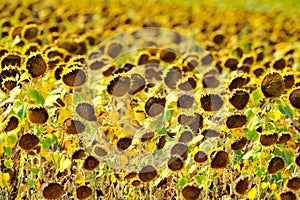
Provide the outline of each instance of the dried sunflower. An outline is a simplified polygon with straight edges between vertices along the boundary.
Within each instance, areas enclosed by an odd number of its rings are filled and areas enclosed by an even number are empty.
[[[19,120],[18,117],[17,117],[13,115],[11,116],[10,116],[6,119],[4,123],[5,125],[3,129],[4,132],[8,132],[13,130],[17,128],[19,124]]]
[[[32,134],[25,134],[23,135],[22,135],[19,141],[19,146],[23,149],[29,151],[27,150],[31,150],[38,145],[39,142],[39,138],[36,136]]]
[[[43,190],[43,194],[44,198],[49,199],[56,199],[60,197],[62,195],[63,191],[63,186],[61,184],[57,183],[51,183],[47,185]]]
[[[88,121],[96,121],[97,119],[95,113],[94,107],[91,104],[87,103],[79,103],[76,107],[76,113],[81,117]]]
[[[209,111],[212,112],[217,111],[221,109],[224,103],[224,102],[221,97],[217,94],[215,94],[209,93],[204,95],[200,98],[200,102],[202,107],[205,111]]]
[[[212,152],[211,157],[211,168],[216,168],[214,169],[221,168],[225,168],[227,166],[228,162],[228,153],[226,151],[220,150],[221,151],[216,151]]]
[[[92,194],[92,189],[90,187],[86,186],[81,186],[76,189],[76,194],[78,199],[85,199],[91,196]]]
[[[92,156],[88,156],[84,161],[83,166],[84,169],[88,170],[92,170],[96,168],[99,164],[99,162],[96,158]]]
[[[25,65],[28,72],[33,78],[36,78],[41,76],[44,75],[47,69],[47,65],[41,54],[36,52],[37,53],[32,53],[26,58]]]
[[[138,174],[140,180],[144,182],[149,182],[156,178],[158,174],[156,169],[151,165],[147,165],[143,167],[142,167]]]
[[[118,97],[124,96],[128,91],[129,91],[131,82],[130,78],[126,76],[122,77],[123,76],[118,76],[111,80],[107,86],[107,92],[111,95]]]
[[[41,124],[46,123],[47,119],[48,121],[49,116],[47,111],[45,107],[39,106],[33,106],[28,109],[28,117],[30,122],[36,124]]]
[[[271,174],[277,173],[280,170],[284,168],[285,164],[284,160],[280,157],[276,157],[278,156],[274,157],[270,160],[270,161],[268,165],[268,172]]]
[[[194,185],[187,185],[183,187],[182,193],[183,197],[188,200],[193,200],[198,199],[199,195],[200,195],[201,189],[198,187]]]
[[[271,73],[268,73],[264,78],[261,84],[261,89],[266,98],[272,97],[274,98],[280,96],[284,90],[285,86],[284,85],[284,81],[282,77],[279,73],[275,72]]]

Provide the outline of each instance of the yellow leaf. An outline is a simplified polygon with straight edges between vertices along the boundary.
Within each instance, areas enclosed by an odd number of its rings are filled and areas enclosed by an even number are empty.
[[[270,185],[268,183],[264,182],[261,184],[261,188],[264,189],[265,189]]]
[[[24,169],[27,170],[29,169],[31,165],[30,164],[28,161],[24,166]]]
[[[234,164],[234,169],[238,171],[240,174],[241,169],[240,168],[240,164],[238,162],[235,166]]]
[[[250,199],[255,199],[256,197],[256,187],[254,187],[248,192],[247,197]]]
[[[61,157],[63,158],[60,160],[60,166],[59,171],[62,172],[66,169],[69,168],[70,168],[71,164],[71,160],[65,157]]]
[[[63,123],[67,118],[71,117],[71,113],[72,114],[70,110],[66,108],[62,108],[59,113],[58,121],[59,123]]]
[[[272,185],[271,183],[270,189],[273,191],[275,191],[277,187],[277,186],[274,182]]]
[[[3,189],[9,186],[10,182],[10,175],[7,173],[1,173],[0,176],[0,187]]]
[[[155,148],[155,143],[152,141],[150,141],[147,145],[148,150],[151,152],[153,152],[153,151]]]

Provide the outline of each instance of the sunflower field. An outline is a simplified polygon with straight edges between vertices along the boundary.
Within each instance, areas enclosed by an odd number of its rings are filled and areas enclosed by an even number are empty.
[[[18,0],[14,1],[0,0],[0,200],[29,200],[50,199],[71,200],[76,199],[131,200],[222,199],[226,200],[251,199],[272,199],[293,200],[300,199],[300,23],[300,1],[260,0],[239,1],[219,0],[206,1],[160,0],[135,1],[123,0]]]

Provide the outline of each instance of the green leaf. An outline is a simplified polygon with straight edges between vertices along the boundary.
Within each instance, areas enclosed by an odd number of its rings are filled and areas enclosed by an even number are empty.
[[[259,88],[255,90],[252,92],[252,97],[256,105],[257,105],[262,98],[262,95]]]
[[[246,134],[246,138],[249,140],[257,140],[259,136],[259,135],[255,129],[254,129],[251,131],[247,129],[245,130]]]
[[[34,89],[29,89],[27,93],[27,95],[36,101],[36,103],[44,105],[45,101],[43,96],[39,93],[40,92]]]
[[[11,134],[13,135],[8,135],[7,138],[7,142],[8,144],[13,146],[17,143],[18,139],[15,135]]]
[[[13,159],[9,159],[4,161],[4,166],[9,169],[12,169],[14,164],[12,160]]]
[[[28,184],[29,188],[32,188],[36,186],[36,179],[29,179]]]
[[[35,168],[31,168],[30,170],[33,174],[38,175],[39,174],[39,170]]]
[[[289,116],[289,117],[292,121],[294,117],[293,112],[293,111],[287,103],[283,103],[286,105],[282,105],[282,102],[279,100],[275,100],[276,104],[277,103],[279,111],[284,114]]]
[[[7,156],[12,156],[12,149],[10,147],[4,146],[4,151]]]
[[[165,127],[164,127],[158,131],[158,135],[166,135],[167,133],[167,131]]]
[[[22,120],[24,120],[26,117],[26,104],[23,104],[23,106],[22,104],[17,112],[18,117]]]
[[[52,143],[52,139],[50,138],[43,138],[45,139],[41,139],[41,141],[42,147],[46,150],[50,148],[48,147],[50,147]]]

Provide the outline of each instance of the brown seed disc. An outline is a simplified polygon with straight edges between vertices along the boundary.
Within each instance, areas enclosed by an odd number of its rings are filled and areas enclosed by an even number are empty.
[[[289,99],[289,100],[292,106],[298,109],[300,109],[300,88],[298,89],[293,90],[290,94]]]
[[[178,123],[185,126],[191,124],[193,122],[194,118],[193,116],[188,116],[184,114],[180,114],[178,117]]]
[[[176,86],[179,80],[180,78],[181,80],[182,75],[180,69],[178,67],[174,67],[170,69],[167,73],[165,78],[164,79],[165,84],[171,89],[176,89]]]
[[[76,107],[76,113],[81,117],[88,121],[96,121],[97,119],[95,115],[95,113],[94,109],[92,105],[88,103],[79,103]]]
[[[122,151],[122,150],[126,150],[132,143],[132,138],[124,137],[125,138],[120,138],[117,143],[117,145],[118,149]]]
[[[161,135],[163,136],[160,136],[157,143],[156,144],[157,150],[159,150],[163,148],[164,148],[164,147],[166,143],[166,135]]]
[[[200,102],[202,107],[205,111],[212,111],[212,112],[220,110],[224,103],[221,97],[217,94],[207,94],[209,95],[205,95],[200,98]]]
[[[65,130],[67,134],[77,134],[82,133],[85,129],[85,127],[83,123],[78,120],[74,120],[69,118],[65,120],[63,124],[64,126],[64,130]]]
[[[293,87],[295,83],[295,79],[293,74],[289,74],[291,75],[285,75],[284,77],[285,89],[289,89]]]
[[[183,168],[184,164],[184,162],[181,157],[180,157],[176,155],[174,156],[172,156],[168,161],[168,168],[173,171],[177,171]]]
[[[68,86],[75,87],[83,85],[86,81],[86,76],[85,72],[82,69],[76,68],[74,69],[73,69],[69,72],[66,73],[62,75],[62,81]]]
[[[125,77],[118,76],[111,80],[107,86],[107,92],[111,95],[115,96],[120,97],[124,95],[128,92],[130,88],[130,84],[131,82],[129,78],[125,76]]]
[[[248,177],[244,177],[239,180],[238,181],[236,184],[235,189],[236,193],[240,194],[241,195],[247,194],[245,193],[248,191],[249,187],[249,179]]]
[[[110,57],[114,59],[118,57],[120,54],[123,48],[124,47],[120,44],[115,42],[113,43],[112,43],[108,46],[107,53]]]
[[[44,188],[43,193],[44,198],[49,199],[56,199],[60,197],[63,192],[63,186],[58,183],[50,183],[49,185]]]
[[[192,132],[188,131],[184,131],[184,133],[183,131],[179,139],[179,142],[187,143],[191,141],[193,139],[193,135]]]
[[[177,107],[184,108],[188,108],[192,107],[192,106],[194,102],[194,97],[193,97],[189,95],[183,95],[179,97],[177,103]]]
[[[260,68],[255,69],[253,72],[257,78],[263,75],[264,73],[264,69],[260,67]]]
[[[276,143],[278,138],[278,134],[277,133],[273,133],[271,134],[262,134],[260,137],[260,143],[264,146],[268,146],[272,145]]]
[[[132,184],[131,182],[132,186],[136,186],[135,187],[140,185],[142,183],[138,180],[134,180],[133,182],[132,180]]]
[[[286,67],[286,63],[285,59],[282,58],[274,62],[273,67],[273,68],[277,70],[281,70],[285,68]]]
[[[85,160],[83,164],[83,168],[87,170],[92,170],[96,168],[99,164],[99,162],[96,158],[92,156],[88,156]]]
[[[182,194],[185,199],[190,200],[194,200],[198,199],[199,195],[200,195],[201,189],[196,186],[190,185],[188,185],[184,187],[182,191]]]
[[[38,29],[37,27],[27,27],[29,28],[24,27],[27,29],[25,30],[23,35],[26,40],[31,40],[37,37],[38,35],[39,30]]]
[[[80,159],[85,155],[85,151],[81,149],[80,150],[76,150],[72,155],[72,159]]]
[[[178,86],[178,88],[185,91],[189,91],[195,89],[197,85],[197,83],[195,79],[191,77],[189,78],[187,79],[189,80],[182,82],[184,83],[180,83]]]
[[[24,134],[26,135],[22,135],[19,141],[19,145],[22,149],[27,150],[31,150],[36,146],[37,146],[39,142],[39,138],[37,136],[30,134]]]
[[[278,144],[282,144],[288,142],[291,138],[290,134],[286,134],[288,133],[284,134],[280,134],[282,135],[278,138],[277,143]]]
[[[249,83],[250,79],[248,76],[247,78],[241,77],[237,77],[233,79],[229,85],[229,87],[228,85],[230,91],[231,91],[238,88],[242,88]]]
[[[238,63],[239,63],[237,59],[233,58],[229,58],[225,63],[224,66],[228,68],[232,71],[236,70],[237,68]]]
[[[2,59],[1,63],[2,69],[6,66],[12,65],[10,66],[16,66],[20,67],[21,65],[21,57],[19,55],[15,54],[6,54]]]
[[[176,143],[171,149],[171,155],[177,155],[184,159],[186,159],[188,154],[188,147],[185,143],[179,142],[180,143]]]
[[[194,118],[192,122],[192,124],[191,122],[188,126],[192,129],[195,134],[199,133],[199,129],[203,128],[203,119],[202,115],[201,115],[198,113],[194,113]]]
[[[274,157],[274,159],[273,157],[269,163],[268,168],[268,172],[271,174],[277,173],[280,170],[284,168],[285,164],[284,160],[280,157]]]
[[[146,81],[145,80],[141,75],[137,74],[132,74],[131,77],[131,83],[129,91],[129,94],[133,95],[139,92],[144,89],[146,85]]]
[[[296,196],[293,192],[289,191],[288,192],[284,192],[280,194],[280,196],[281,200],[295,200],[298,198]]]
[[[92,189],[90,187],[86,186],[82,186],[78,187],[76,191],[77,197],[79,199],[85,199],[92,195]]]
[[[176,53],[174,51],[170,50],[161,50],[160,55],[160,59],[165,62],[169,62],[169,63],[174,61],[176,58]]]
[[[203,77],[202,84],[204,88],[217,88],[219,84],[219,81],[215,76],[211,75],[207,75]]]
[[[105,60],[97,60],[93,62],[89,65],[89,68],[92,70],[98,70],[104,67],[106,64]]]
[[[148,132],[144,134],[141,136],[141,141],[144,142],[145,142],[152,139],[154,136],[154,132]]]
[[[199,64],[197,60],[193,59],[189,61],[182,66],[182,71],[185,72],[190,72],[194,70]]]
[[[41,54],[37,54],[28,58],[26,62],[26,68],[31,76],[34,78],[36,78],[43,75],[46,71],[47,67],[47,65],[43,58],[42,58]]]
[[[102,157],[107,155],[108,154],[106,150],[104,148],[97,146],[94,148],[94,153],[98,156]]]
[[[248,93],[245,91],[241,90],[237,90],[237,92],[236,90],[230,98],[229,101],[236,109],[241,110],[245,108],[248,102],[250,97]]]
[[[132,172],[128,173],[124,178],[125,179],[129,180],[127,179],[131,179],[135,177],[136,177],[137,173],[136,172]]]
[[[208,158],[206,153],[203,151],[198,151],[194,156],[194,161],[200,163],[206,162]]]
[[[209,54],[207,55],[202,58],[201,59],[201,64],[205,66],[210,65],[213,61],[213,59],[211,54]]]
[[[252,65],[254,63],[254,59],[253,56],[248,56],[250,57],[246,57],[243,61],[243,64],[250,65]]]
[[[289,178],[287,185],[288,188],[294,190],[299,190],[300,188],[300,177],[294,177],[290,179]]]
[[[144,182],[149,182],[156,178],[158,174],[157,173],[156,169],[152,166],[151,165],[147,165],[145,166],[139,171],[138,176],[139,174],[139,179]]]
[[[166,100],[167,99],[163,98],[162,98],[153,97],[149,98],[145,105],[145,110],[147,114],[151,117],[154,117],[160,114],[164,111]]]
[[[225,36],[221,34],[218,34],[213,37],[213,41],[214,43],[219,45],[222,44],[223,40],[224,42]]]
[[[149,63],[149,55],[147,54],[141,54],[139,58],[138,65],[143,65]]]
[[[234,140],[231,144],[231,148],[236,151],[237,150],[241,150],[243,147],[244,149],[244,147],[248,141],[245,137],[238,137],[238,138]]]
[[[230,116],[227,118],[226,124],[229,129],[238,128],[239,128],[245,125],[247,121],[247,119],[245,115],[237,114]]]
[[[36,124],[41,124],[45,123],[48,119],[49,116],[48,115],[47,110],[43,107],[32,107],[28,109],[28,117],[30,122]]]
[[[284,81],[282,77],[279,73],[275,72],[276,73],[270,73],[265,76],[261,84],[261,89],[265,96],[266,97],[274,97],[272,98],[278,97],[281,95],[284,90],[285,86],[284,85]]]
[[[298,166],[299,168],[300,166],[300,153],[299,153],[296,155],[295,162]]]
[[[227,152],[226,152],[222,150],[222,151],[213,152],[211,155],[211,168],[225,168],[227,166],[228,162],[228,156]]]
[[[209,138],[218,137],[220,136],[220,133],[219,132],[212,129],[205,129],[202,133],[202,134],[205,138]]]
[[[109,68],[102,72],[103,75],[107,77],[112,75],[114,72],[116,67],[114,66],[110,66]]]
[[[4,132],[8,132],[13,130],[18,127],[19,123],[19,119],[15,116],[10,116],[9,119],[8,119],[4,129]]]

